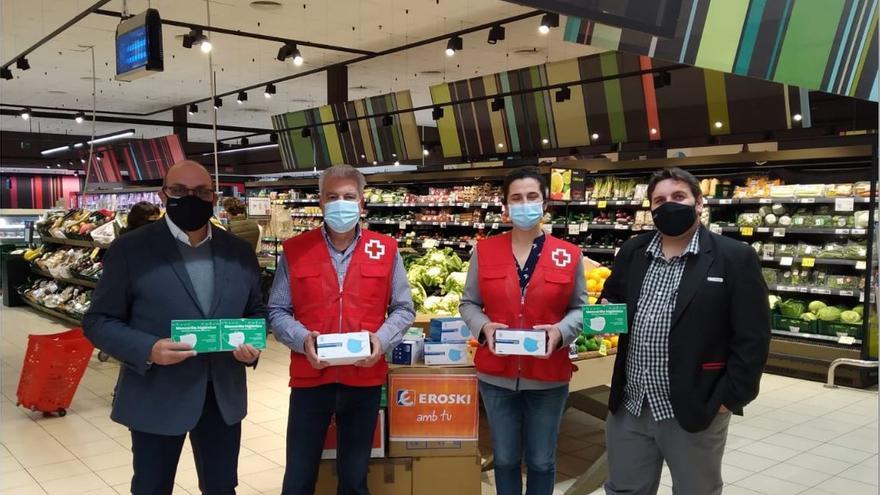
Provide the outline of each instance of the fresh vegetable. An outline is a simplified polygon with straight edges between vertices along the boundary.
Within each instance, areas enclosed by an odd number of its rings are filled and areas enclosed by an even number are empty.
[[[790,216],[786,215],[782,215],[782,216],[778,218],[778,223],[783,226],[787,227],[791,225],[792,223],[792,219]]]
[[[416,307],[421,307],[424,303],[427,296],[426,292],[424,288],[421,284],[417,283],[411,283],[411,289],[413,302]]]
[[[836,307],[829,307],[831,306],[823,308],[818,311],[817,315],[820,320],[827,322],[834,322],[839,320],[842,312]]]
[[[824,302],[817,300],[813,300],[815,301],[810,302],[808,307],[810,311],[814,314],[818,314],[819,311],[827,306]]]
[[[780,216],[784,214],[785,212],[785,207],[781,204],[777,203],[772,205],[772,211],[775,215]]]
[[[463,294],[467,273],[463,272],[452,272],[447,277],[443,286],[443,294],[454,293]]]
[[[852,311],[857,313],[858,314],[859,314],[860,319],[864,317],[864,310],[863,306],[857,306],[853,308],[852,307]]]
[[[782,300],[779,296],[775,295],[769,295],[768,297],[769,301],[769,305],[771,310],[775,310]]]
[[[815,321],[819,318],[812,312],[808,312],[803,314],[800,317],[801,320],[806,321]]]
[[[764,217],[764,221],[766,225],[771,226],[776,225],[777,221],[778,220],[776,215],[771,213],[772,214],[769,214]]]
[[[783,316],[791,318],[798,318],[806,311],[806,304],[802,301],[794,299],[789,299],[778,304],[778,308]]]
[[[840,315],[840,320],[845,323],[851,323],[853,324],[861,322],[861,315],[854,311],[843,311]]]

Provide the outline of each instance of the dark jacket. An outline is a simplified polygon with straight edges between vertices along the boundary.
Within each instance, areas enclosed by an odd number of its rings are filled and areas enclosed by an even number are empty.
[[[177,244],[164,220],[137,229],[116,239],[103,258],[104,272],[94,293],[90,309],[82,321],[85,334],[93,344],[121,362],[111,418],[133,430],[162,435],[182,435],[194,428],[202,414],[210,375],[219,409],[225,422],[233,425],[246,416],[247,404],[245,365],[234,358],[230,352],[204,353],[171,366],[147,365],[155,341],[170,337],[171,320],[205,319],[265,318],[265,309],[260,289],[260,272],[255,254],[245,242],[220,229],[213,229],[212,247],[215,279],[214,301],[208,313],[202,312]]]
[[[228,226],[229,232],[246,241],[251,245],[253,251],[256,251],[260,236],[259,224],[254,220],[245,218],[243,215],[229,217]]]
[[[743,407],[757,396],[762,372],[768,356],[770,336],[770,318],[767,287],[762,275],[758,256],[748,244],[715,234],[701,227],[699,254],[688,259],[679,287],[668,343],[669,357],[670,398],[676,419],[686,431],[695,432],[707,429],[722,404],[734,413],[742,414]],[[630,329],[637,309],[637,303],[650,259],[645,253],[654,233],[638,236],[626,242],[616,257],[611,275],[605,284],[602,296],[612,303],[627,303]],[[614,413],[623,404],[629,336],[624,334],[620,338],[608,408]]]

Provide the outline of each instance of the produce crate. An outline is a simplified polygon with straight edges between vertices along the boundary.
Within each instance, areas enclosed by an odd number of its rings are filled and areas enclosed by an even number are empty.
[[[805,321],[798,318],[791,318],[783,316],[779,314],[774,314],[772,322],[773,329],[798,333],[818,333],[817,321]]]
[[[818,331],[820,334],[832,336],[850,336],[859,339],[863,338],[863,328],[861,323],[854,324],[841,322],[832,322],[818,321]]]

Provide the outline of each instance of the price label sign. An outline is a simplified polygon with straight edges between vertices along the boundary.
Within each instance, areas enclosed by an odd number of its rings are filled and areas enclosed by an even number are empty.
[[[467,244],[465,242],[461,242],[460,244],[459,242],[459,248],[463,249],[467,247]]]
[[[485,224],[481,223],[476,223],[475,222],[474,227],[479,230],[485,229]]]
[[[483,202],[481,205],[482,210],[483,209],[487,209],[489,205],[487,202]]]
[[[854,228],[855,229],[851,229],[851,233],[855,235],[865,235],[866,233],[866,229]]]
[[[408,225],[409,224],[405,221],[401,221],[399,224],[399,228],[402,229],[406,229]]]
[[[465,208],[469,208],[470,207],[470,203],[463,203],[463,205],[461,205]]]
[[[835,198],[835,211],[842,212],[850,212],[854,211],[854,198],[851,197],[847,198]]]
[[[809,257],[803,257],[801,261],[801,266],[803,267],[810,268],[815,266],[815,258]]]
[[[802,198],[800,201],[800,203],[807,204],[811,204],[815,203],[815,198]]]
[[[780,266],[792,266],[793,261],[793,257],[782,257],[780,260]]]
[[[271,199],[267,197],[251,197],[247,199],[248,216],[269,216],[271,209]]]
[[[642,202],[642,207],[645,208],[650,208],[650,204],[651,206],[650,200],[646,199]]]
[[[770,231],[769,227],[758,227],[757,230],[758,233],[769,233]]]
[[[429,249],[433,248],[437,246],[437,240],[433,239],[427,239],[423,241],[423,247]]]
[[[741,235],[746,236],[753,236],[754,232],[754,228],[752,227],[741,227],[740,230]]]
[[[840,290],[839,293],[840,296],[846,296],[851,297],[854,295],[853,291],[847,290]]]
[[[855,344],[856,341],[855,337],[849,336],[840,336],[838,342],[840,344],[847,345],[851,345]]]
[[[580,225],[578,224],[569,224],[568,227],[568,234],[571,235],[579,235],[580,233]]]
[[[784,228],[776,228],[774,229],[773,230],[773,237],[785,237],[786,233],[786,229]]]
[[[589,229],[589,223],[585,222],[580,224],[580,231],[583,232],[587,232]]]
[[[759,200],[759,204],[769,204],[773,201],[769,198],[760,198]]]
[[[856,263],[855,268],[858,270],[866,270],[866,261],[862,260],[861,260]]]
[[[445,228],[447,226],[447,222],[440,222],[440,224],[439,224],[441,228]]]
[[[607,208],[607,201],[603,200],[599,201],[598,200],[597,206],[599,209],[603,209]]]
[[[719,234],[718,235],[722,234],[722,227],[716,224],[711,224],[710,227],[710,231],[715,234]]]
[[[497,229],[499,228],[499,224],[497,223],[493,223],[491,227],[493,229]]]
[[[730,205],[734,202],[733,201],[732,199],[720,199],[718,202],[718,204],[723,205]]]

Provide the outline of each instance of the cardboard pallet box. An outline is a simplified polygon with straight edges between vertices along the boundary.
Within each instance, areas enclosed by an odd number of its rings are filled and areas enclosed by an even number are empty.
[[[468,495],[481,493],[481,460],[479,456],[466,456],[464,457],[437,457],[373,459],[370,463],[368,475],[368,488],[373,495]],[[326,460],[321,462],[315,491],[315,495],[336,495],[338,476],[335,461]]]
[[[371,459],[368,474],[368,487],[371,493],[377,495],[413,495],[413,460],[408,458],[401,458],[397,459]],[[338,474],[335,460],[324,460],[320,463],[317,482],[315,488],[315,495],[337,495]]]

